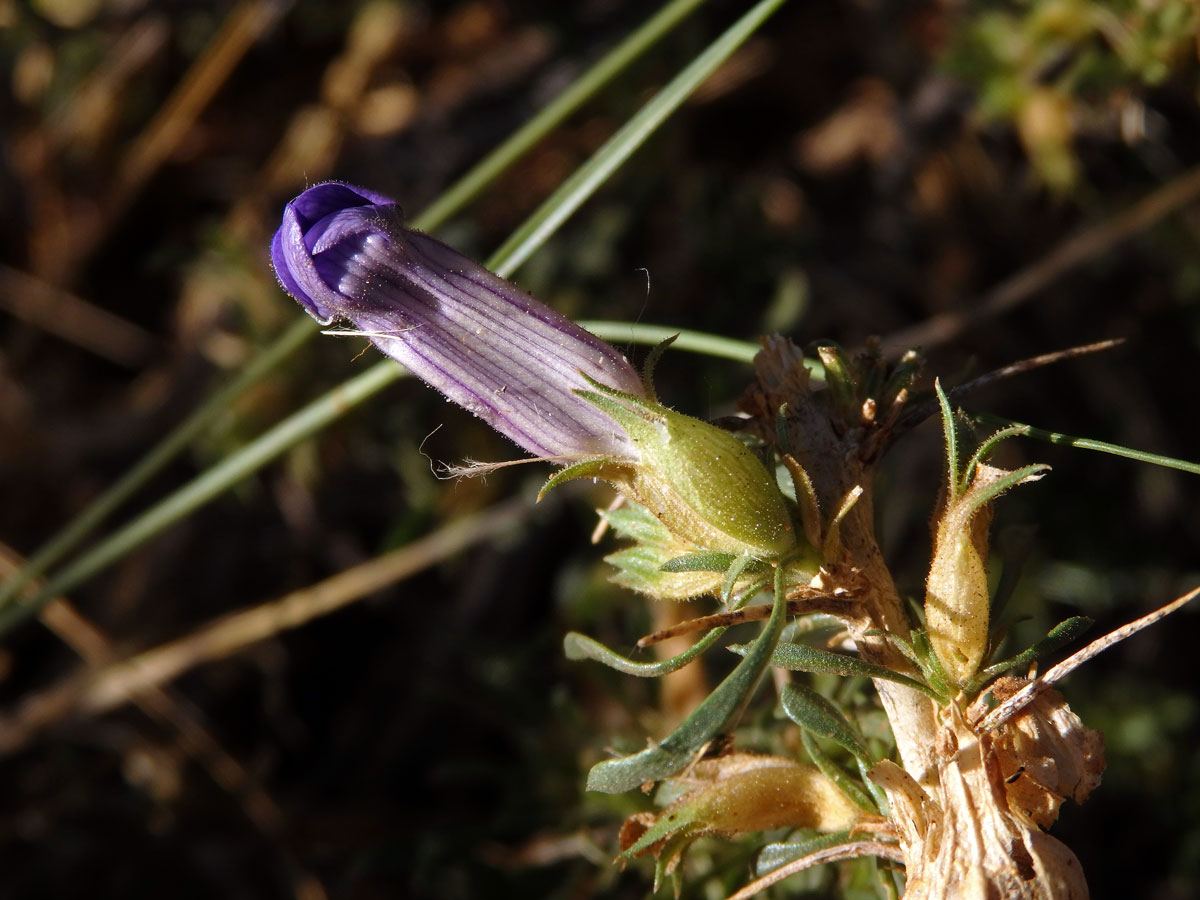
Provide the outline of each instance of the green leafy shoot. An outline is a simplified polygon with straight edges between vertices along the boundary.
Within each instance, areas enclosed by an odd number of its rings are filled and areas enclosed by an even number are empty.
[[[609,793],[619,793],[633,789],[646,782],[657,781],[678,773],[713,739],[727,733],[740,717],[766,670],[787,618],[787,603],[783,569],[776,568],[774,601],[770,619],[744,659],[676,730],[660,743],[638,753],[598,763],[589,772],[586,789]]]
[[[936,692],[945,696],[953,696],[957,691],[951,686],[952,682],[943,668],[940,660],[930,644],[928,635],[924,629],[915,629],[910,634],[910,647],[913,653],[912,661],[916,664],[929,684]]]
[[[839,346],[831,344],[816,347],[817,356],[825,367],[827,385],[831,392],[835,407],[844,415],[850,415],[859,406],[858,387],[853,374],[855,368]]]
[[[963,688],[970,695],[977,694],[981,688],[996,678],[1008,672],[1026,667],[1036,660],[1074,642],[1086,632],[1094,624],[1094,620],[1085,616],[1076,616],[1063,621],[1050,630],[1047,635],[1017,655],[988,667],[982,671]]]

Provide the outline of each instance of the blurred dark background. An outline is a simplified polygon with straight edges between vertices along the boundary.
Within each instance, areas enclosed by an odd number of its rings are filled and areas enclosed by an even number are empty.
[[[7,635],[0,657],[0,895],[16,897],[645,897],[649,867],[614,868],[616,825],[646,799],[584,794],[583,774],[611,746],[633,748],[661,727],[657,686],[562,658],[561,635],[577,628],[627,651],[652,622],[644,601],[607,584],[604,551],[587,543],[604,492],[579,490],[532,505],[543,471],[519,468],[474,481],[436,481],[427,460],[511,459],[515,449],[417,382],[397,384],[71,593],[70,601]],[[876,334],[890,353],[921,343],[933,374],[949,381],[1070,345],[1123,337],[1123,347],[988,387],[965,405],[1055,430],[1192,460],[1200,458],[1196,400],[1200,337],[1200,120],[1194,8],[1187,0],[949,4],[819,0],[786,4],[515,277],[542,299],[573,316],[644,321],[750,339],[768,331],[855,348]],[[390,194],[415,214],[644,19],[646,5],[622,0],[574,2],[154,3],[141,0],[0,0],[0,479],[0,535],[8,565],[35,549],[301,313],[274,284],[265,253],[283,203],[310,183],[334,177]],[[1109,771],[1085,807],[1066,806],[1055,832],[1080,856],[1095,897],[1189,898],[1200,893],[1200,724],[1196,694],[1197,612],[1187,610],[1097,659],[1064,684],[1072,708],[1106,735]],[[1015,647],[1074,613],[1096,618],[1095,637],[1176,597],[1198,581],[1197,477],[1104,455],[1024,441],[1006,446],[1006,462],[1049,461],[1053,474],[1001,502],[995,532],[1036,525],[1035,546],[1013,608]],[[116,660],[320,581],[511,496],[522,498],[500,534],[330,615],[191,666],[148,699],[92,715],[47,703],[85,690],[77,646]],[[437,233],[483,259],[578,165],[745,8],[723,0],[706,5]],[[355,341],[313,340],[243,398],[129,507],[141,509],[375,359]],[[926,424],[900,442],[885,465],[878,499],[883,543],[903,591],[920,595],[941,463],[938,428]],[[700,417],[731,413],[747,367],[671,352],[659,368],[659,395]],[[753,843],[708,843],[693,854],[684,897],[720,897],[744,881]],[[774,888],[778,896],[839,896],[834,872]],[[1038,281],[1001,311],[992,290],[1019,272]]]

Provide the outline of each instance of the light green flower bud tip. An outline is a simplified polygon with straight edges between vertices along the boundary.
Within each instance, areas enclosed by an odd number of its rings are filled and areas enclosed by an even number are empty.
[[[756,456],[730,433],[697,419],[678,413],[643,397],[610,388],[588,378],[594,390],[576,390],[579,395],[613,418],[625,431],[637,452],[637,461],[606,459],[589,460],[562,470],[549,480],[542,493],[566,480],[581,477],[598,477],[616,484],[631,499],[646,507],[671,533],[707,550],[774,561],[796,547],[796,536],[785,502],[772,477]]]

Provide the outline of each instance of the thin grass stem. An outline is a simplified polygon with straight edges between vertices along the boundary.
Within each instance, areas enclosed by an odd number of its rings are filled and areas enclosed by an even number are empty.
[[[519,268],[550,235],[592,195],[698,87],[782,5],[785,0],[760,0],[647,103],[620,129],[605,142],[592,158],[564,181],[531,217],[510,236],[496,254],[509,260],[512,270]]]

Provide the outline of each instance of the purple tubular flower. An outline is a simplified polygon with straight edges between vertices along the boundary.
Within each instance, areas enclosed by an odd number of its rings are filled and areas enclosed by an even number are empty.
[[[338,320],[348,322],[383,351],[451,400],[470,411],[536,456],[574,460],[599,457],[629,461],[639,458],[631,441],[617,422],[573,390],[590,388],[585,375],[607,386],[642,397],[646,392],[638,373],[617,350],[470,259],[429,236],[403,227],[400,211],[391,198],[336,182],[313,186],[288,204],[270,252],[280,285],[323,325]]]

